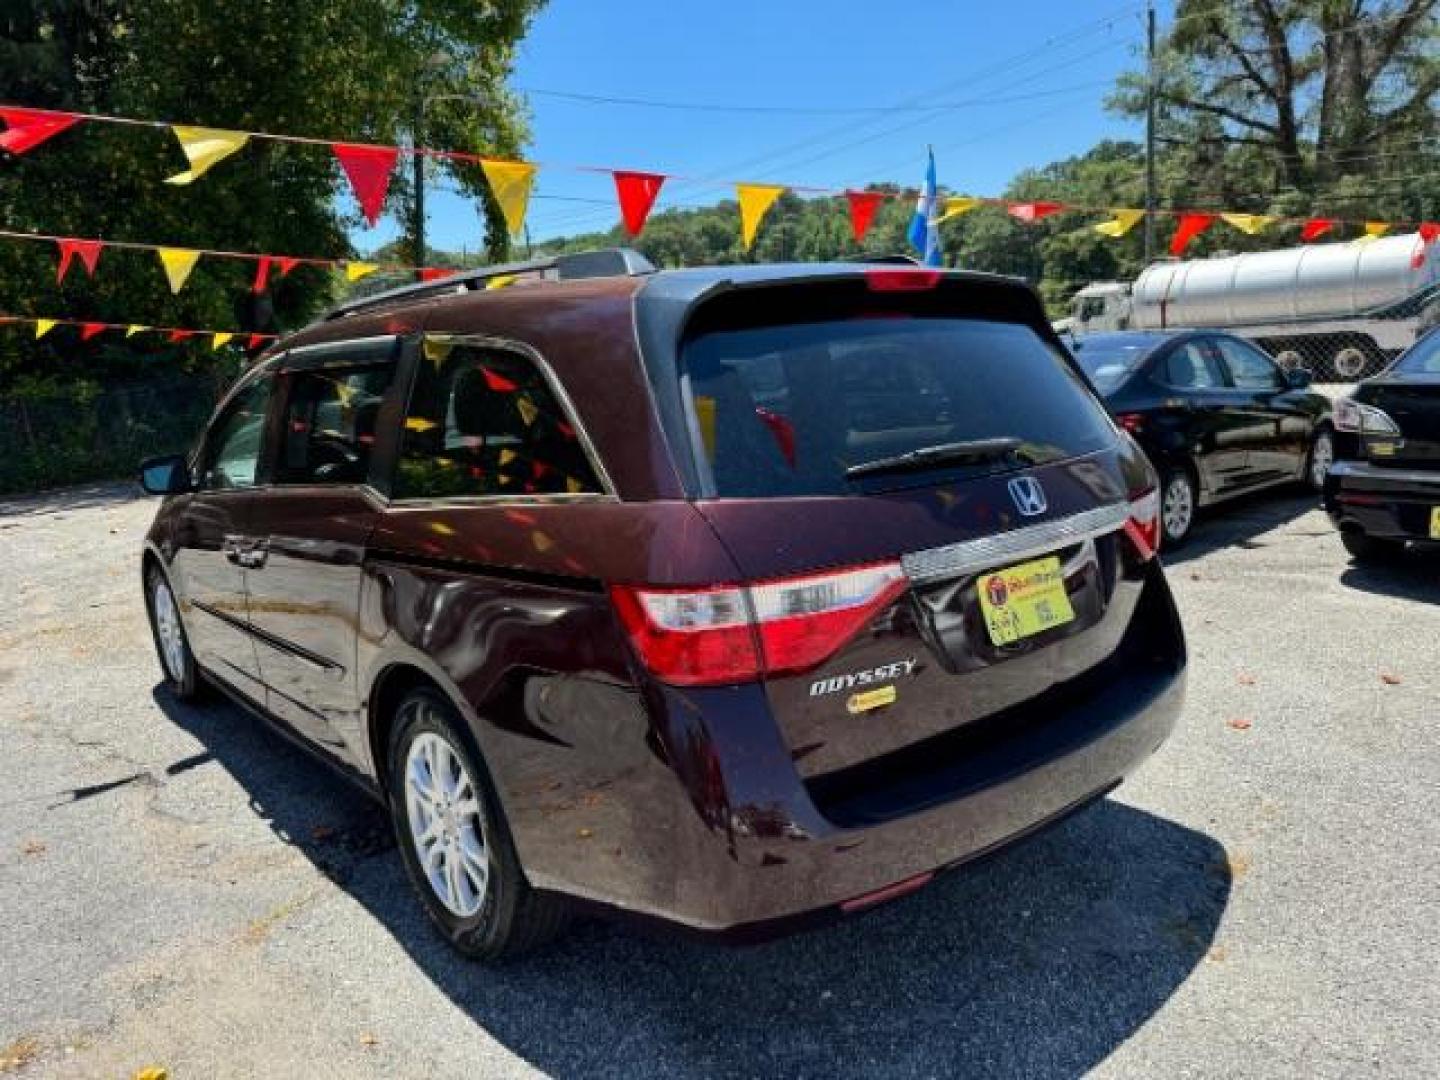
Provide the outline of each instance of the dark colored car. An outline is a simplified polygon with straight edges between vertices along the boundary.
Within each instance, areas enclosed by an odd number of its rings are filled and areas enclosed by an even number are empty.
[[[1192,529],[1198,509],[1238,495],[1279,484],[1306,481],[1318,492],[1335,453],[1330,401],[1309,389],[1309,374],[1303,371],[1283,372],[1267,353],[1242,338],[1216,331],[1193,331],[1100,333],[1082,336],[1074,344],[1075,354],[1120,424],[1140,443],[1160,475],[1163,542],[1167,547],[1181,544]]]
[[[1324,486],[1324,503],[1349,553],[1358,560],[1385,560],[1400,555],[1408,542],[1424,546],[1440,545],[1440,330],[1433,330],[1409,349],[1385,373],[1357,385],[1350,397],[1336,402],[1337,457]]]
[[[318,750],[386,802],[415,889],[433,920],[461,951],[488,958],[538,943],[578,907],[643,916],[730,938],[752,938],[883,902],[1104,795],[1163,742],[1180,709],[1186,649],[1156,548],[1156,477],[1137,446],[1108,417],[1025,286],[993,276],[853,265],[730,267],[651,273],[633,254],[590,254],[480,272],[354,303],[277,346],[230,393],[191,456],[147,463],[146,488],[168,494],[144,546],[144,585],[165,677],[181,697],[211,682]]]

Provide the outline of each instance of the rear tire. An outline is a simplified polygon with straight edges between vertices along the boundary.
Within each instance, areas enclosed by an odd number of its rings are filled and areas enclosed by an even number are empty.
[[[1323,490],[1325,478],[1334,459],[1334,437],[1330,428],[1320,428],[1313,437],[1306,461],[1306,482],[1312,490],[1319,492]]]
[[[158,566],[152,565],[145,575],[145,601],[153,638],[163,677],[173,696],[180,701],[194,701],[203,697],[206,686],[195,662],[173,592],[165,574]]]
[[[1172,468],[1165,471],[1160,487],[1160,510],[1162,541],[1162,549],[1173,549],[1182,545],[1188,538],[1193,528],[1197,503],[1197,492],[1192,474],[1184,468]]]
[[[1403,541],[1373,537],[1361,531],[1351,529],[1341,532],[1341,541],[1346,550],[1355,562],[1369,564],[1382,564],[1391,563],[1399,559],[1404,553],[1405,545]]]
[[[494,961],[528,952],[558,935],[569,921],[569,907],[557,896],[532,890],[524,875],[493,783],[455,708],[435,690],[422,688],[407,694],[397,708],[390,741],[387,800],[397,840],[411,884],[429,918],[457,951],[472,959]]]

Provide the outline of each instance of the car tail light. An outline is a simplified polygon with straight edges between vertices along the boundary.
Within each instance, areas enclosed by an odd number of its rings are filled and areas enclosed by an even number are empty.
[[[1335,401],[1333,415],[1335,428],[1339,431],[1367,435],[1401,435],[1400,429],[1393,419],[1381,409],[1355,401],[1349,398],[1340,398]]]
[[[943,278],[942,271],[931,269],[907,269],[873,269],[864,271],[864,276],[868,289],[873,292],[894,292],[925,291],[935,288]]]
[[[899,563],[890,562],[819,574],[736,585],[693,589],[657,589],[623,585],[611,586],[612,602],[643,663],[661,680],[676,685],[713,685],[743,682],[814,667],[838,651],[880,611],[905,591],[908,581]]]
[[[1144,420],[1143,414],[1137,413],[1121,413],[1116,415],[1115,419],[1126,431],[1132,434],[1138,433],[1142,429]]]
[[[1132,496],[1129,503],[1129,512],[1124,528],[1142,559],[1148,560],[1158,551],[1160,540],[1160,500],[1158,488]]]

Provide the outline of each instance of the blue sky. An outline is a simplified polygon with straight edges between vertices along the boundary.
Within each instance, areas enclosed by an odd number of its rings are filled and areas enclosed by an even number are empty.
[[[610,176],[577,170],[576,165],[628,168],[672,174],[656,206],[710,203],[729,194],[734,179],[843,188],[886,179],[913,186],[922,176],[925,145],[934,144],[941,184],[976,194],[996,194],[1018,170],[1084,151],[1101,137],[1140,138],[1140,126],[1108,115],[1101,106],[1118,73],[1143,63],[1144,0],[1026,0],[990,4],[961,0],[890,6],[878,0],[735,0],[724,4],[694,0],[550,0],[522,45],[513,84],[530,95],[533,135],[526,157],[542,165],[528,220],[534,239],[607,227],[618,220]],[[429,243],[454,250],[482,246],[481,228],[471,201],[442,189],[429,197]],[[819,110],[815,112],[720,111],[597,103],[554,96],[565,93],[632,98],[676,104]],[[355,234],[356,245],[367,250],[394,236],[395,222]]]

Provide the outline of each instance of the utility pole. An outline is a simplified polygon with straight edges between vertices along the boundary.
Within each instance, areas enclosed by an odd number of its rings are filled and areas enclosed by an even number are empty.
[[[1147,84],[1145,162],[1145,208],[1144,257],[1147,264],[1153,259],[1155,248],[1155,230],[1156,192],[1155,157],[1156,85],[1157,80],[1156,57],[1156,16],[1153,0],[1147,6]]]
[[[414,264],[422,268],[425,264],[425,257],[424,156],[420,151],[423,145],[423,131],[426,100],[423,94],[417,95],[416,109],[412,139],[414,152],[412,158],[414,192],[412,229],[414,236]]]

